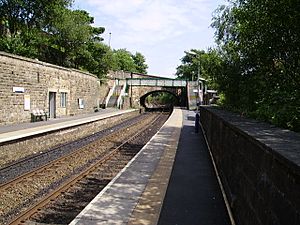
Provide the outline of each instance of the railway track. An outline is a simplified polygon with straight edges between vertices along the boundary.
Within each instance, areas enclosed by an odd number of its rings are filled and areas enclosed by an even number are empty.
[[[96,140],[112,133],[117,130],[130,126],[144,119],[146,115],[142,114],[138,116],[127,120],[113,126],[105,129],[83,138],[63,144],[47,150],[45,150],[39,153],[33,154],[23,158],[7,163],[6,165],[0,166],[0,185],[9,181],[19,176],[45,164],[77,150],[78,149]]]
[[[97,139],[78,149],[46,164],[5,183],[0,186],[0,216],[7,218],[0,222],[7,225],[10,219],[12,224],[34,224],[29,221],[42,221],[43,224],[48,223],[50,218],[56,218],[56,222],[65,218],[57,224],[66,224],[80,212],[80,211],[100,190],[114,177],[141,148],[155,133],[166,119],[166,115],[157,117],[153,113],[148,116],[128,127],[125,127],[109,134],[102,138]],[[53,210],[63,204],[65,208],[73,208],[62,216],[54,216],[62,213],[62,209],[55,213],[48,213],[53,212]],[[79,193],[90,195],[82,198]],[[148,128],[150,123],[153,128]],[[15,218],[16,213],[20,216]],[[95,190],[91,191],[95,186]]]

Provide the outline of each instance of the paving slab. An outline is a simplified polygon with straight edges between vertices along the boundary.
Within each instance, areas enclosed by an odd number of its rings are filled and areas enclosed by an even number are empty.
[[[91,202],[85,209],[71,224],[87,224],[87,225],[92,221],[113,221],[117,222],[122,221],[125,223],[127,222],[126,219],[127,218],[131,215],[132,209],[136,204],[136,200],[134,199],[128,199],[122,198],[112,197],[108,195],[103,195],[102,197]]]

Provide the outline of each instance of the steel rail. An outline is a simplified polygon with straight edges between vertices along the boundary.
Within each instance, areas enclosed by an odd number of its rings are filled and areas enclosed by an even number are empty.
[[[98,131],[97,132],[92,134],[85,137],[82,137],[78,139],[64,143],[58,145],[46,150],[43,152],[36,155],[30,155],[18,160],[14,162],[7,163],[6,165],[2,166],[0,166],[0,173],[4,172],[2,171],[7,171],[12,169],[19,165],[21,165],[31,160],[35,159],[40,158],[48,154],[52,154],[55,152],[60,150],[60,149],[69,145],[75,144],[79,142],[88,142],[89,140],[106,132],[113,133],[107,130],[113,129],[115,126],[119,126],[121,124],[117,124],[117,125]],[[129,121],[133,119],[132,118],[124,122],[130,122],[129,126],[139,122],[139,120],[135,121]],[[1,184],[0,182],[0,187],[1,189],[2,185],[7,183],[8,182],[4,182]],[[71,154],[77,150],[77,149],[69,153],[70,154]],[[48,163],[54,162],[57,159],[55,159]],[[89,144],[90,143],[88,143],[81,147],[83,147]],[[76,125],[79,126],[81,125]]]
[[[136,138],[152,125],[159,119],[162,114],[162,113],[157,117],[156,117],[154,121],[151,122],[148,126],[141,130],[133,136],[128,139],[114,149],[98,160],[92,165],[85,169],[85,171],[81,172],[81,173],[70,178],[53,191],[44,197],[38,202],[34,204],[34,205],[23,212],[15,218],[14,219],[10,221],[8,225],[18,225],[23,224],[39,211],[45,206],[52,201],[53,201],[61,194],[62,194],[76,183],[94,171],[98,168],[104,163],[110,159],[117,153],[118,153],[122,146],[126,144],[130,141]]]
[[[46,169],[52,169],[50,168],[60,163],[66,159],[75,155],[79,153],[91,144],[95,142],[95,140],[83,146],[82,146],[75,150],[62,156],[34,169],[35,170],[30,171],[18,176],[13,179],[8,181],[1,184],[0,185],[0,191],[5,189],[11,186],[15,183],[19,183],[21,179],[27,179],[41,172]],[[132,126],[136,124],[141,121],[138,120],[128,126]],[[116,132],[119,132],[117,131],[111,133],[108,135],[112,135]],[[90,136],[83,138],[86,139]],[[37,157],[38,157],[42,155],[37,155]],[[101,131],[97,132],[100,133]],[[108,136],[104,137],[107,138],[107,137]],[[72,141],[71,144],[73,143]]]

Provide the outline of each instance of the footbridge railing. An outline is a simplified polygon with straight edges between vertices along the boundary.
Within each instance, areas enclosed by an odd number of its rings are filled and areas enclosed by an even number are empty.
[[[129,78],[127,79],[126,80],[126,84],[132,86],[151,86],[170,87],[186,87],[187,83],[187,81],[185,80],[165,79],[158,79],[140,78]]]

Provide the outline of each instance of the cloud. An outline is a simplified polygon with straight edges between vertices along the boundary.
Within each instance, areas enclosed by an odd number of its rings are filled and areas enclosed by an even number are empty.
[[[142,0],[116,0],[111,1],[103,0],[87,0],[86,2],[90,5],[91,5],[98,8],[96,9],[108,15],[122,16],[126,14],[130,14],[136,10],[140,8],[141,5],[145,4],[146,1]]]
[[[199,24],[206,24],[208,27],[207,21],[211,19],[210,1],[204,0],[191,0],[187,1],[177,0],[125,0],[115,0],[111,1],[103,0],[87,0],[86,2],[95,9],[95,10],[100,17],[106,18],[106,28],[114,33],[114,29],[117,32],[118,38],[129,44],[147,43],[149,45],[154,45],[158,42],[175,38],[185,33],[199,29]]]
[[[104,0],[75,0],[75,4],[89,11],[91,15],[95,17],[96,26],[103,26],[107,29],[103,35],[105,43],[110,43],[112,48],[116,49],[121,48],[126,48],[132,52],[139,51],[146,57],[146,61],[149,66],[148,72],[151,74],[170,75],[174,74],[185,51],[193,48],[204,49],[213,44],[213,32],[209,27],[211,23],[212,12],[216,9],[219,4],[224,4],[225,0],[114,0],[110,1]]]

